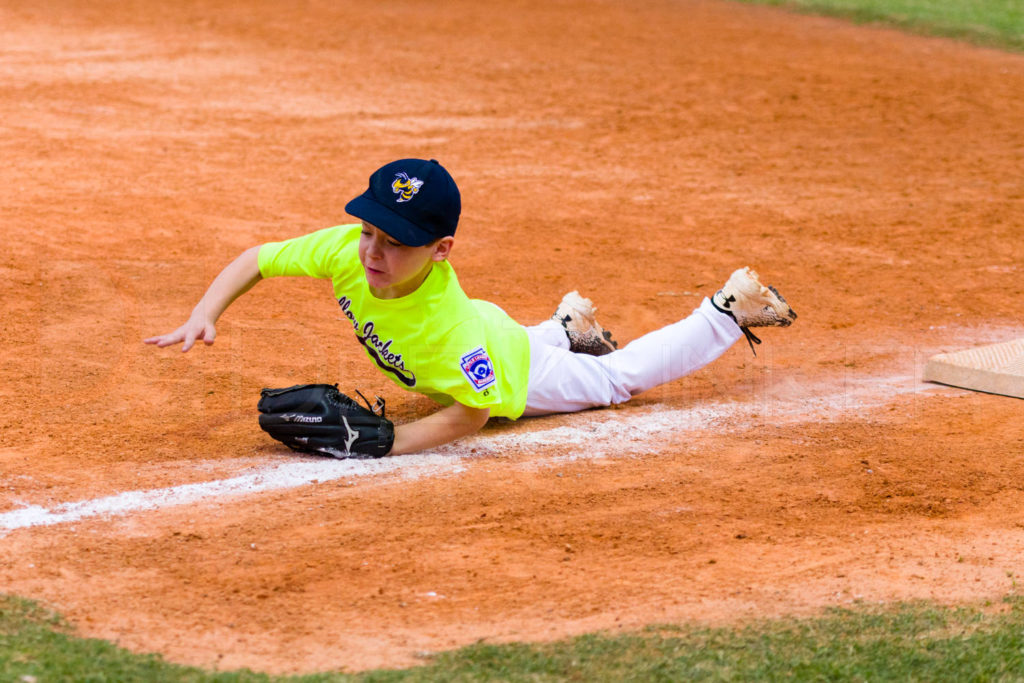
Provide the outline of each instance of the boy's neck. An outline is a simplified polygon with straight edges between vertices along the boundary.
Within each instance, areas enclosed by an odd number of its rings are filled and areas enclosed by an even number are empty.
[[[435,262],[431,260],[417,276],[403,283],[384,288],[377,288],[369,286],[370,292],[375,298],[388,300],[401,298],[409,295],[413,293],[421,287],[434,268]]]

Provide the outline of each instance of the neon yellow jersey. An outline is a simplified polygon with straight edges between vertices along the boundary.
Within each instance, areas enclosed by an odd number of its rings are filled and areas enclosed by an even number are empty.
[[[400,387],[421,393],[446,406],[455,401],[474,408],[490,408],[492,416],[519,418],[525,409],[529,368],[529,344],[525,329],[492,303],[467,298],[452,268],[446,261],[436,263],[422,285],[409,295],[395,299],[377,299],[371,292],[358,257],[360,224],[331,227],[292,240],[262,244],[257,258],[262,277],[307,276],[332,280],[335,297],[370,359]]]

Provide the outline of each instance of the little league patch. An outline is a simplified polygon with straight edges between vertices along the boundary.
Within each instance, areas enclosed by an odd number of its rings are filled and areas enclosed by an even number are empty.
[[[491,360],[482,346],[461,357],[461,369],[468,380],[478,392],[494,384],[496,380]]]

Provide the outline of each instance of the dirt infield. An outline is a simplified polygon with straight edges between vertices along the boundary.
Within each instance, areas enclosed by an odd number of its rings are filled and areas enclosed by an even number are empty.
[[[1024,566],[1024,434],[1020,401],[922,384],[919,370],[929,354],[1023,336],[1024,57],[721,1],[321,2],[52,2],[35,8],[0,1],[0,217],[4,230],[0,491],[0,590],[50,602],[87,634],[191,664],[282,672],[411,665],[425,653],[485,640],[534,640],[669,621],[729,622],[867,601],[931,598],[952,603],[1013,593]],[[219,269],[247,246],[349,221],[342,209],[380,163],[400,156],[436,157],[450,169],[462,188],[464,211],[453,262],[469,295],[494,301],[526,324],[546,318],[563,292],[576,287],[599,304],[601,321],[623,341],[688,313],[738,266],[751,264],[784,292],[801,317],[792,329],[767,331],[756,359],[742,343],[692,378],[649,392],[624,408],[490,425],[479,436],[431,454],[356,467],[289,455],[258,430],[254,413],[259,387],[323,380],[384,395],[397,421],[425,415],[432,406],[379,377],[347,331],[325,282],[274,279],[239,300],[220,323],[217,344],[185,354],[143,346],[141,338],[177,327]],[[121,495],[117,514],[97,503]],[[300,479],[276,486],[282,471]]]

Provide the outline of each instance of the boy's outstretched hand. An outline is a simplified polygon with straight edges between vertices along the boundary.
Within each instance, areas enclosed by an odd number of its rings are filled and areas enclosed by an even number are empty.
[[[227,307],[239,296],[255,285],[261,278],[258,263],[259,245],[248,249],[222,270],[212,283],[193,311],[186,323],[172,332],[144,339],[144,343],[164,347],[183,342],[181,352],[188,352],[198,339],[209,345],[213,344],[216,334],[215,323]]]
[[[181,351],[188,352],[197,340],[201,340],[207,345],[213,344],[216,336],[215,324],[202,315],[194,312],[187,322],[172,332],[144,339],[144,343],[164,347],[184,342]]]

